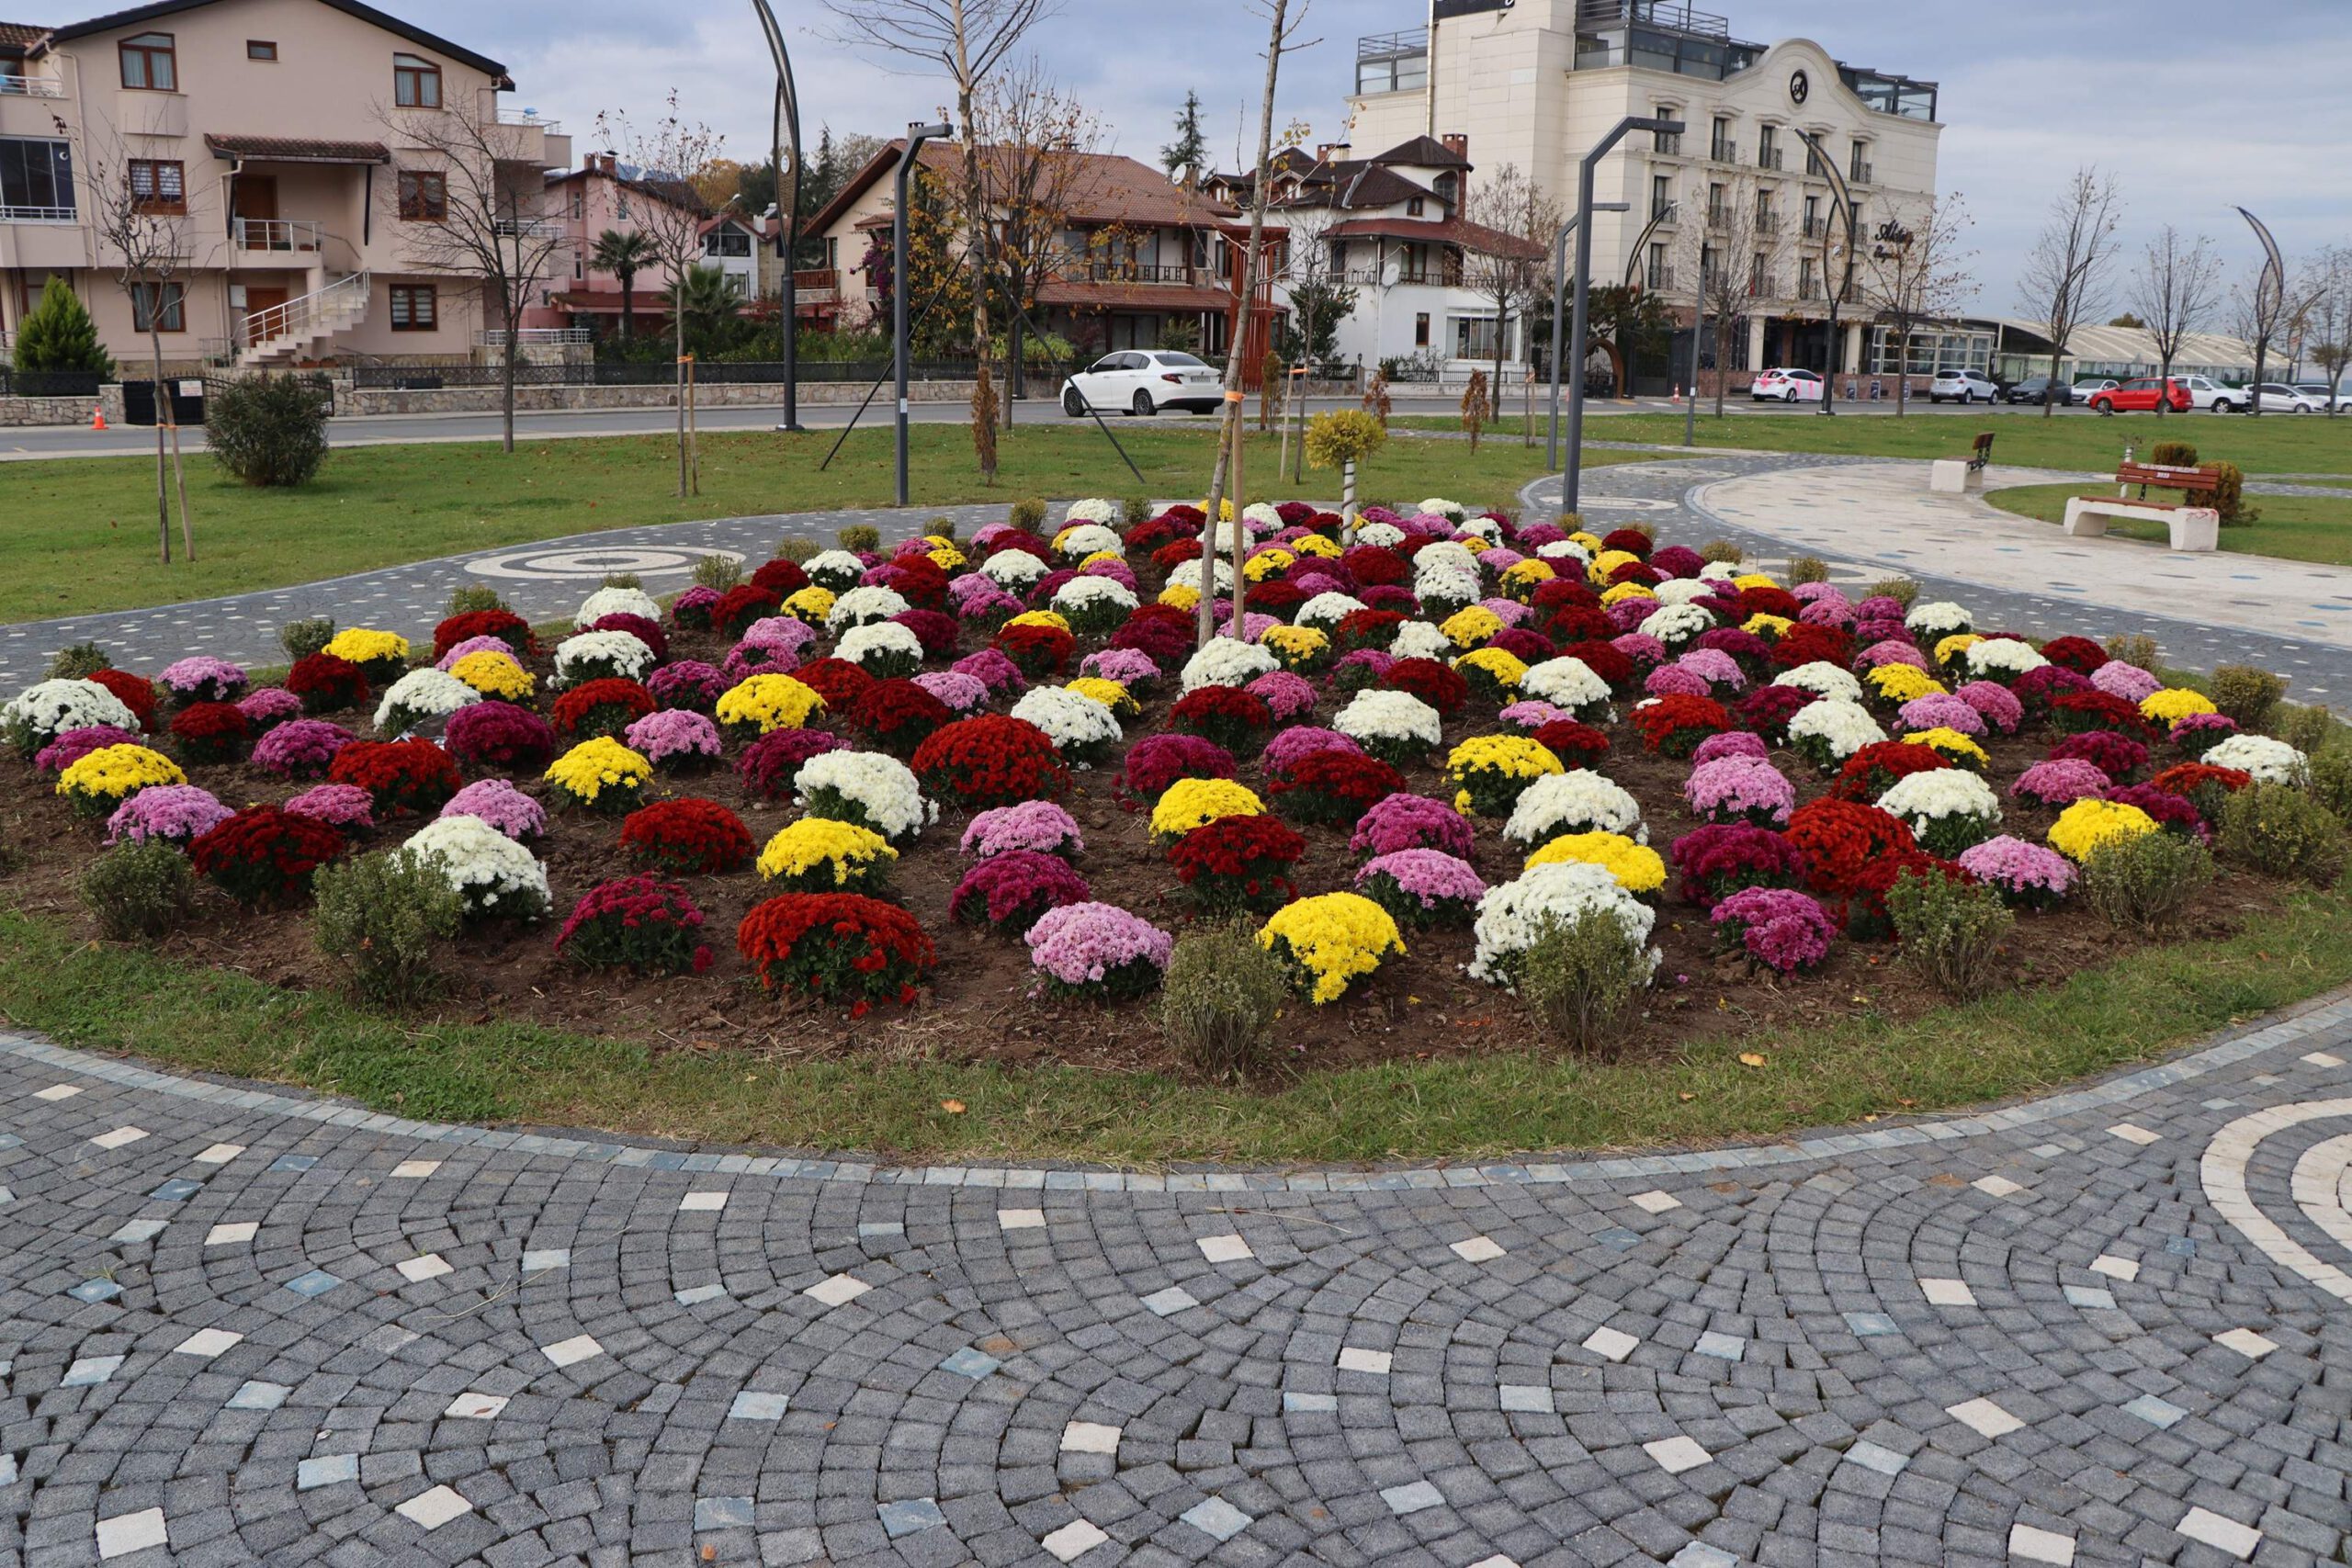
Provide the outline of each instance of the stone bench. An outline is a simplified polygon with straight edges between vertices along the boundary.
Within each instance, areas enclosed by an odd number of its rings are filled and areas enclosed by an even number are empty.
[[[1937,493],[1961,494],[1981,492],[1984,487],[1984,469],[1967,459],[1950,458],[1932,460],[1930,491]]]
[[[2178,552],[2210,552],[2217,549],[2220,515],[2216,508],[2159,504],[2124,499],[2078,496],[2069,498],[2064,513],[2064,531],[2072,537],[2094,537],[2105,536],[2110,516],[2160,522],[2167,525],[2171,550]]]

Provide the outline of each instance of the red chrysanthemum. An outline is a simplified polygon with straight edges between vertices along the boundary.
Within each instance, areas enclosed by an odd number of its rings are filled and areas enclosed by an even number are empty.
[[[288,813],[273,806],[254,806],[239,811],[194,840],[188,851],[195,871],[215,882],[240,903],[253,908],[288,901],[308,889],[314,871],[341,852],[345,842],[337,829],[315,819]]]
[[[563,737],[577,740],[600,736],[618,738],[630,723],[654,711],[657,705],[650,691],[637,681],[616,678],[603,678],[586,682],[560,694],[551,711],[554,728]]]
[[[721,874],[739,869],[751,859],[755,846],[748,829],[733,810],[707,799],[690,797],[656,802],[630,813],[622,823],[618,845],[633,865],[676,874]]]
[[[913,1000],[915,989],[936,962],[935,947],[914,916],[898,906],[860,895],[794,893],[772,897],[752,908],[739,925],[738,949],[768,989],[803,992],[820,1000],[851,1002],[853,1014],[860,1017],[876,1002]]]
[[[443,619],[435,629],[433,657],[436,662],[458,644],[481,637],[497,637],[523,655],[537,651],[529,623],[518,614],[502,607],[464,613]]]
[[[435,811],[456,793],[462,781],[456,762],[449,753],[429,739],[413,739],[390,742],[356,742],[339,750],[328,770],[328,782],[352,785],[367,791],[373,798],[378,820],[404,811],[423,815]]]

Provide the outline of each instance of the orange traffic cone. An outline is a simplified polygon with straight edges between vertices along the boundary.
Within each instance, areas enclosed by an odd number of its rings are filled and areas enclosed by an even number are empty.
[[[90,429],[95,432],[103,432],[108,430],[102,406],[95,407],[93,420]]]

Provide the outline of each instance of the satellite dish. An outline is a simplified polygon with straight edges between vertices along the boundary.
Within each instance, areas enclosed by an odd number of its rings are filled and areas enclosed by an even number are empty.
[[[1383,263],[1380,274],[1380,285],[1384,289],[1395,288],[1401,279],[1402,272],[1401,262],[1392,255]]]

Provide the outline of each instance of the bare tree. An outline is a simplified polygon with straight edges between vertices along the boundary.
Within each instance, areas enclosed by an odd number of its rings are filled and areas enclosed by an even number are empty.
[[[626,178],[641,200],[632,204],[630,222],[647,239],[669,289],[675,364],[678,495],[683,498],[699,486],[689,455],[687,369],[684,346],[685,313],[680,307],[690,273],[702,263],[702,224],[708,211],[685,177],[718,156],[724,137],[703,123],[683,118],[678,90],[670,90],[661,117],[640,128],[623,111],[600,111],[596,122],[600,138],[639,173]]]
[[[2260,387],[2265,381],[2267,361],[2273,346],[2302,331],[2323,288],[2322,275],[2308,267],[2290,284],[2283,276],[2273,274],[2267,265],[2258,270],[2252,288],[2241,284],[2230,294],[2229,319],[2233,334],[2251,344],[2255,355],[2253,377],[2247,390],[2247,412],[2256,417],[2263,412]]]
[[[171,563],[171,491],[176,491],[184,558],[192,563],[196,558],[172,389],[164,377],[161,333],[167,320],[186,313],[187,300],[180,275],[193,259],[187,190],[166,186],[181,178],[180,164],[139,158],[113,127],[87,121],[77,137],[78,180],[101,266],[111,271],[131,303],[134,323],[143,329],[149,344],[156,417],[156,499],[161,563]],[[63,119],[55,120],[58,135],[73,135]]]
[[[399,166],[382,197],[406,222],[398,224],[408,263],[419,271],[468,280],[477,287],[503,339],[501,393],[503,450],[512,453],[514,444],[515,387],[522,315],[548,273],[564,236],[560,224],[540,213],[545,190],[535,168],[527,186],[500,176],[500,170],[533,168],[521,145],[526,128],[475,123],[491,117],[447,110],[431,116],[405,108],[397,116],[379,110],[388,142],[398,148]]]
[[[2018,288],[2028,310],[2046,321],[2051,346],[2050,379],[2053,389],[2060,384],[2062,363],[2075,327],[2104,315],[2109,290],[2109,274],[2119,249],[2118,232],[2122,204],[2116,179],[2087,164],[2077,169],[2052,203],[2049,217],[2030,253]],[[2058,400],[2054,395],[2043,400],[2043,417],[2052,416]]]
[[[1335,261],[1329,232],[1340,217],[1336,206],[1293,206],[1286,213],[1281,282],[1286,287],[1293,318],[1297,321],[1295,359],[1308,367],[1303,381],[1311,382],[1323,363],[1317,348],[1324,337],[1353,310],[1357,296]],[[1304,482],[1304,425],[1307,401],[1303,387],[1292,412],[1299,426],[1296,460],[1291,473],[1295,482]]]
[[[2159,355],[2159,377],[2167,378],[2186,341],[2220,302],[2221,261],[2204,235],[2188,242],[2169,223],[2148,244],[2128,284],[2128,307],[2150,334]],[[2162,399],[2155,407],[2159,415],[2169,411]]]
[[[1897,417],[1906,411],[1910,341],[1923,324],[1951,316],[1974,291],[1970,265],[1974,253],[1961,248],[1971,221],[1959,193],[1928,198],[1913,211],[1909,224],[1894,218],[1881,224],[1866,245],[1860,261],[1864,299],[1895,341]]]
[[[2303,333],[2307,355],[2327,374],[2329,385],[2328,415],[2336,414],[2339,393],[2347,367],[2352,367],[2352,249],[2331,245],[2319,252],[2307,265],[2304,283],[2307,302],[2303,319]]]
[[[1714,412],[1724,416],[1731,333],[1744,330],[1749,316],[1786,291],[1778,272],[1789,243],[1779,214],[1759,198],[1759,184],[1752,175],[1742,174],[1724,181],[1710,182],[1702,210],[1685,210],[1678,243],[1680,253],[1678,265],[1694,281],[1694,330],[1712,321],[1715,345]],[[1569,367],[1567,374],[1582,376],[1583,367]]]
[[[956,90],[955,118],[962,132],[961,176],[954,195],[967,231],[965,258],[977,273],[972,292],[972,332],[977,366],[974,399],[974,438],[984,478],[992,481],[996,468],[994,444],[995,401],[990,375],[992,343],[987,270],[994,254],[988,234],[993,220],[974,120],[982,87],[1033,26],[1057,11],[1061,0],[823,0],[835,20],[834,39],[870,51],[944,67]]]
[[[1560,205],[1513,164],[1504,164],[1491,176],[1472,186],[1463,204],[1463,286],[1494,310],[1493,372],[1487,384],[1498,400],[1504,384],[1503,365],[1514,319],[1522,319],[1533,304],[1548,294],[1549,274],[1546,265],[1550,245],[1562,220]]]

